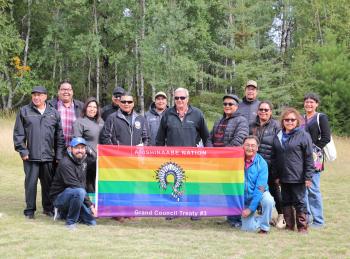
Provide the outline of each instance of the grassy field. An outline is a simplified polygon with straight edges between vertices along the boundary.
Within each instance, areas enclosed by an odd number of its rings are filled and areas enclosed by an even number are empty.
[[[350,212],[350,158],[346,155],[350,147],[350,139],[342,138],[335,138],[339,157],[333,164],[327,164],[321,180],[325,207],[326,227],[322,229],[311,229],[309,235],[304,235],[272,229],[271,233],[266,236],[242,232],[216,223],[222,218],[210,218],[192,222],[188,219],[179,219],[172,221],[166,221],[162,218],[156,219],[141,218],[121,223],[108,219],[98,219],[98,226],[93,228],[81,225],[76,231],[68,231],[64,226],[64,222],[54,222],[49,218],[41,214],[41,199],[39,193],[37,201],[38,210],[34,221],[26,221],[22,213],[24,206],[24,175],[20,158],[13,150],[12,135],[13,119],[0,119],[0,258],[9,258],[119,258],[243,258],[350,258],[350,221],[348,217]]]

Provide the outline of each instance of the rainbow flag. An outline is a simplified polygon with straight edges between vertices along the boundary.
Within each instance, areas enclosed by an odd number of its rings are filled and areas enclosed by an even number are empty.
[[[207,148],[185,147],[150,147],[98,145],[98,154],[97,189],[96,205],[99,217],[122,216],[153,217],[175,217],[240,215],[243,208],[244,190],[244,154],[242,148]]]

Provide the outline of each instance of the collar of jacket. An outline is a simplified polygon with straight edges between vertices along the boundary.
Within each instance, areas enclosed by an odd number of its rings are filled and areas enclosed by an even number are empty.
[[[72,162],[78,165],[80,165],[84,163],[87,157],[86,153],[85,156],[81,159],[77,159],[73,156],[71,152],[67,150],[67,155]]]
[[[170,112],[178,116],[177,110],[175,104],[170,110]],[[186,115],[191,113],[193,110],[191,105],[188,105],[188,111],[187,109]]]
[[[258,116],[256,116],[256,123],[255,121],[256,126],[260,126],[259,127],[261,126],[260,120]],[[273,119],[272,115],[269,120],[263,125],[265,126],[266,124],[266,126],[270,124]]]
[[[251,101],[246,99],[246,97],[244,97],[243,96],[242,101],[248,104],[252,104],[253,103],[258,102],[258,99],[253,100]]]
[[[55,97],[52,99],[51,98],[50,105],[52,105],[56,110],[57,108],[58,102],[58,98],[57,96]],[[77,103],[77,100],[76,99],[72,99],[73,105],[74,108],[78,108],[79,107]]]
[[[30,107],[37,112],[40,113],[37,107],[36,107],[32,101],[29,103],[29,105]],[[49,101],[45,101],[46,105],[44,113],[46,113],[47,107],[51,105],[47,102]]]
[[[159,113],[156,111],[155,102],[152,102],[150,106],[149,107],[149,111],[153,114],[157,116],[159,116]],[[161,113],[164,113],[169,107],[167,104],[166,109]]]
[[[121,119],[122,119],[128,123],[129,125],[129,123],[125,116],[122,112],[121,109],[118,109],[116,116]],[[132,125],[134,124],[135,120],[139,115],[133,110],[131,116],[132,114]]]

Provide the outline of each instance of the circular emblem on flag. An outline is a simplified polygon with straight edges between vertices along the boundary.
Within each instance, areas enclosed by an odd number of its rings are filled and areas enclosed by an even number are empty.
[[[141,123],[139,121],[135,121],[135,128],[137,129],[141,129]]]
[[[169,175],[173,175],[174,181],[172,188],[172,196],[175,198],[179,198],[183,193],[182,188],[185,181],[185,171],[177,164],[173,162],[167,162],[162,165],[161,165],[159,169],[155,171],[156,173],[156,179],[158,180],[160,188],[164,190],[166,190],[169,184],[167,178]]]

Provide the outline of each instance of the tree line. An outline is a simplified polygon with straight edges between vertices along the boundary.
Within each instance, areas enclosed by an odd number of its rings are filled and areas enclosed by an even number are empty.
[[[103,105],[110,101],[112,90],[115,86],[122,86],[134,94],[141,112],[145,111],[155,93],[161,90],[171,94],[176,87],[185,87],[189,89],[196,103],[208,114],[220,112],[220,106],[214,109],[215,98],[229,92],[242,96],[244,83],[251,78],[259,83],[259,99],[270,99],[273,103],[277,114],[284,106],[302,107],[304,93],[314,91],[321,96],[321,108],[329,117],[333,130],[339,134],[350,135],[350,77],[349,47],[350,41],[350,2],[346,0],[313,0],[309,1],[291,0],[167,0],[112,1],[102,0],[0,0],[0,107],[4,110],[14,109],[28,101],[28,94],[34,85],[45,85],[54,96],[59,81],[68,78],[72,81],[76,97],[83,100],[90,96],[96,96]]]

